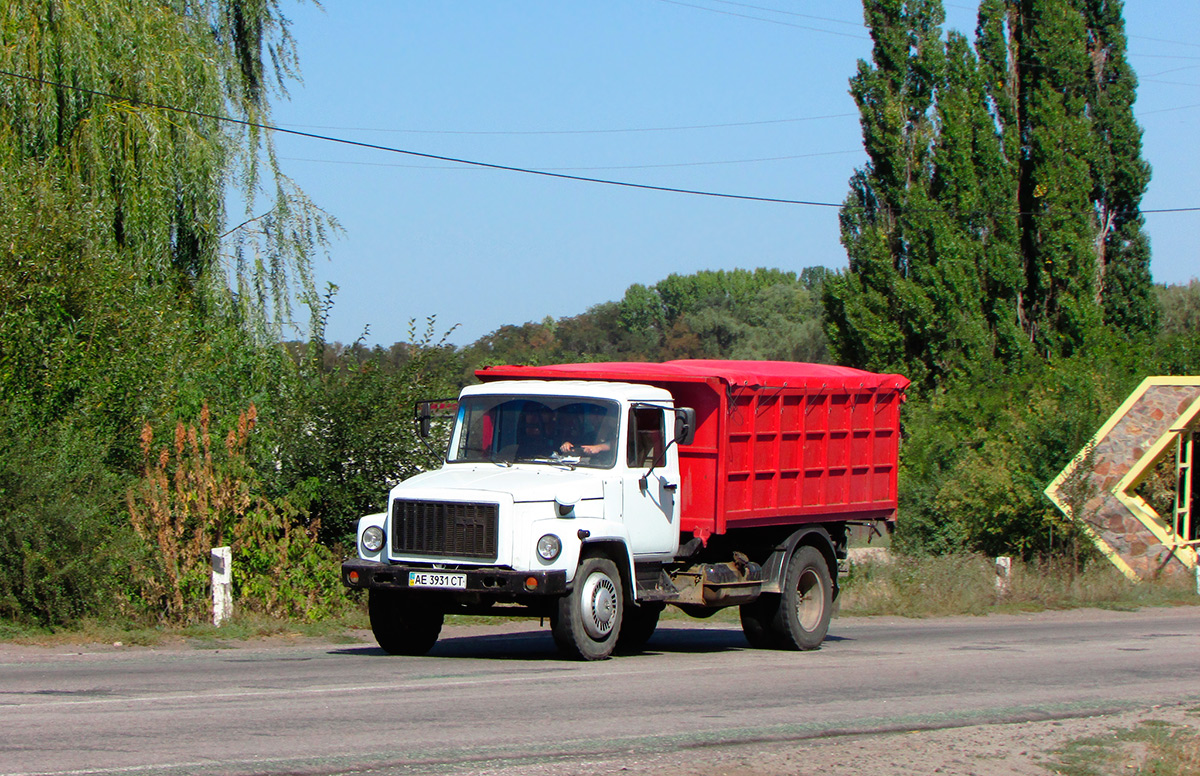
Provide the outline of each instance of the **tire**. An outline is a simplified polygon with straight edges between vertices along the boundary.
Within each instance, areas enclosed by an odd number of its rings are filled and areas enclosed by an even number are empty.
[[[764,593],[750,603],[741,605],[739,610],[742,628],[747,640],[752,648],[760,649],[777,648],[779,644],[772,630],[772,623],[780,606],[781,596],[777,594]]]
[[[789,561],[779,604],[771,621],[771,630],[780,647],[785,649],[814,650],[820,646],[827,633],[833,606],[833,583],[829,568],[824,556],[816,547],[802,545],[794,551]]]
[[[368,608],[372,632],[379,646],[389,654],[417,656],[426,654],[437,641],[444,621],[444,612],[429,603],[395,591],[371,589],[369,593]]]
[[[619,573],[614,563],[606,558],[590,557],[584,559],[578,567],[571,592],[559,599],[551,615],[551,626],[554,639],[560,651],[566,656],[584,660],[601,660],[609,657],[615,649],[620,633],[625,610],[623,587]]]
[[[646,603],[639,606],[627,607],[622,622],[616,646],[617,652],[626,654],[640,652],[656,630],[660,615],[664,608],[664,603]]]

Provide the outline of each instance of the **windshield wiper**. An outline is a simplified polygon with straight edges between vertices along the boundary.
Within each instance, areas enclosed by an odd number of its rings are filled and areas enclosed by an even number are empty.
[[[579,462],[579,458],[561,456],[556,453],[551,456],[542,456],[518,459],[522,462],[542,463],[546,464],[566,466],[569,470],[574,470]]]

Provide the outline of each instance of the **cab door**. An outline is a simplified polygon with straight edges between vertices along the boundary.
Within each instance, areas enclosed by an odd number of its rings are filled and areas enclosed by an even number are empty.
[[[667,444],[673,430],[667,424],[675,418],[660,407],[634,405],[629,409],[624,456],[625,474],[623,481],[623,518],[634,556],[675,556],[679,545],[679,507],[678,498],[680,481],[676,446]]]

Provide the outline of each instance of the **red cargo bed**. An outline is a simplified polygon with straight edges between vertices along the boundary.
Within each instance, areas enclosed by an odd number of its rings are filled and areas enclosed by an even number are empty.
[[[641,383],[666,388],[679,406],[693,407],[697,414],[697,431],[693,444],[680,447],[682,531],[705,538],[741,527],[858,519],[896,519],[899,411],[909,381],[903,377],[829,365],[787,362],[683,360],[660,363],[624,362],[569,364],[538,367],[510,366],[488,367],[475,373],[483,382],[504,379],[589,380]]]

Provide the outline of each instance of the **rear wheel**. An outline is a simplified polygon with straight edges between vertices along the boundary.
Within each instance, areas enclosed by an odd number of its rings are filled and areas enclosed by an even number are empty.
[[[585,660],[598,660],[608,658],[613,652],[620,634],[624,611],[623,588],[619,573],[614,563],[606,558],[590,557],[582,561],[577,570],[572,591],[558,601],[551,617],[552,634],[562,654]]]
[[[389,653],[400,655],[422,655],[428,652],[437,641],[444,621],[444,612],[431,603],[396,591],[370,589],[368,600],[368,611],[373,634],[380,647]]]
[[[795,550],[789,562],[780,603],[771,622],[771,628],[781,647],[789,649],[810,650],[817,649],[825,638],[831,617],[833,584],[829,568],[824,555],[813,546],[802,546]]]

